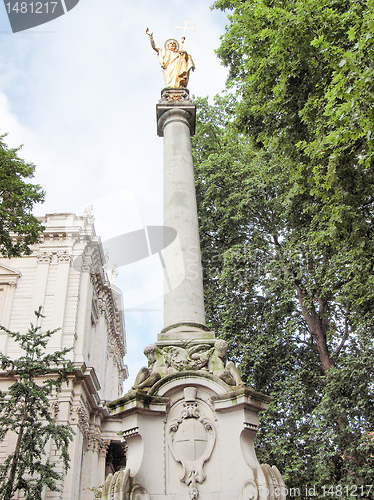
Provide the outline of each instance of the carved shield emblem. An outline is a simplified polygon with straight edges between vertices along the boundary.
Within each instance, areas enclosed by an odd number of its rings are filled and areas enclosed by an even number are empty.
[[[177,406],[179,409],[179,418],[173,418],[169,423],[168,442],[169,448],[174,459],[182,465],[183,469],[183,474],[180,480],[186,484],[194,495],[193,498],[198,494],[197,483],[202,483],[206,477],[203,471],[204,464],[211,456],[215,444],[216,436],[215,428],[212,420],[208,416],[210,410],[203,403],[196,399],[196,388],[189,387],[184,389],[185,398],[182,406]]]
[[[183,420],[177,431],[175,432],[174,441],[174,448],[178,455],[189,461],[197,461],[204,455],[207,449],[209,441],[208,436],[208,432],[203,423],[199,420],[190,418]]]

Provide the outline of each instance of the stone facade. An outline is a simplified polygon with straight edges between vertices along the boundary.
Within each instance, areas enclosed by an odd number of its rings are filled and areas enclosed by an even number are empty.
[[[73,347],[68,356],[76,367],[75,373],[69,377],[69,383],[52,403],[57,420],[62,423],[69,423],[75,432],[74,440],[70,446],[70,468],[64,480],[63,493],[46,492],[45,499],[86,500],[93,498],[93,493],[87,489],[104,484],[106,472],[114,472],[124,464],[124,446],[110,423],[107,427],[108,413],[105,403],[121,396],[123,382],[127,375],[127,367],[122,363],[126,350],[122,298],[120,290],[110,282],[104,268],[105,260],[100,238],[95,234],[92,216],[89,212],[81,218],[73,214],[55,214],[46,216],[41,220],[45,227],[40,244],[34,245],[31,255],[20,258],[0,259],[0,324],[13,331],[26,332],[30,322],[35,323],[34,311],[42,305],[44,318],[41,323],[42,330],[62,328],[52,336],[48,348],[51,352],[66,347]],[[22,354],[18,345],[12,342],[4,332],[0,332],[0,349],[6,354],[15,358]],[[4,459],[13,449],[16,436],[9,436],[7,441],[0,444],[0,459]],[[4,375],[0,373],[0,389],[4,389],[8,383]],[[51,459],[58,460],[52,445],[48,452]]]

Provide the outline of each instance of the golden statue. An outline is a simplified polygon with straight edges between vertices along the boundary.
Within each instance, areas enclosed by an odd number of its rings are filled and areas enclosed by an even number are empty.
[[[149,36],[151,45],[158,55],[159,60],[162,68],[166,88],[186,88],[188,83],[190,69],[194,70],[195,68],[191,55],[187,54],[187,52],[183,50],[183,41],[181,49],[179,47],[179,43],[174,39],[169,39],[166,41],[163,49],[156,47],[153,37],[153,34],[147,27],[146,32]]]

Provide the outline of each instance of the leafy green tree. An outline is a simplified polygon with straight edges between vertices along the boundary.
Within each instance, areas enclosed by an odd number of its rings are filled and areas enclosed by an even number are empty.
[[[45,450],[48,443],[52,441],[58,451],[65,473],[69,465],[68,444],[72,440],[73,430],[67,425],[59,424],[55,420],[51,406],[51,397],[55,397],[69,373],[73,371],[72,365],[64,359],[70,349],[66,348],[50,354],[44,353],[49,340],[57,330],[42,332],[37,324],[31,326],[26,334],[14,333],[0,326],[10,337],[20,345],[25,354],[14,361],[0,352],[1,369],[5,372],[4,378],[12,383],[7,391],[0,393],[0,440],[2,441],[11,433],[15,433],[17,438],[14,450],[0,466],[0,499],[9,500],[18,492],[23,492],[25,500],[42,500],[43,489],[47,488],[52,491],[60,491],[59,481],[64,477],[56,469],[56,464],[46,457]],[[38,321],[42,317],[40,308],[35,314]]]
[[[30,245],[38,241],[38,237],[43,228],[41,224],[31,212],[34,204],[40,202],[44,201],[44,193],[39,185],[25,182],[24,180],[32,177],[35,170],[35,166],[19,158],[17,154],[20,148],[16,149],[9,149],[3,140],[5,135],[0,136],[0,253],[5,257],[19,256],[25,254],[30,254]],[[12,241],[11,232],[16,236],[16,241]]]
[[[372,220],[371,215],[373,176],[372,166],[374,139],[372,135],[373,116],[373,42],[374,0],[246,0],[216,0],[214,7],[230,10],[229,24],[217,53],[230,70],[228,83],[237,96],[236,124],[259,145],[267,147],[276,137],[278,150],[292,159],[297,180],[293,187],[313,194],[321,199],[321,204],[311,220],[325,225],[325,232],[318,235],[329,243],[331,236],[359,240],[363,249],[369,250],[366,243],[371,237]],[[357,284],[357,300],[361,300],[362,285]],[[365,194],[367,202],[361,203]]]
[[[228,336],[240,339],[240,352],[236,353],[251,380],[259,390],[262,384],[278,398],[262,422],[259,455],[272,457],[292,485],[305,485],[312,481],[322,485],[328,481],[369,482],[373,472],[370,432],[373,416],[372,358],[373,338],[373,137],[373,34],[374,4],[372,0],[253,0],[216,0],[214,7],[229,11],[229,22],[218,54],[230,70],[228,84],[237,101],[231,116],[242,137],[233,126],[215,133],[218,155],[209,157],[221,168],[225,150],[232,154],[217,177],[207,173],[208,157],[203,158],[200,180],[202,206],[201,218],[210,217],[222,207],[237,207],[224,216],[227,231],[215,234],[206,227],[212,245],[224,256],[220,268],[215,269],[223,296],[207,292],[218,325]],[[231,195],[224,202],[218,186]],[[222,311],[226,299],[229,306],[227,314]],[[244,283],[236,276],[245,271]]]
[[[373,154],[374,139],[372,135],[373,111],[373,50],[374,0],[216,0],[214,7],[222,10],[230,9],[229,24],[217,53],[230,70],[229,85],[235,88],[241,99],[236,110],[242,127],[259,141],[267,142],[275,135],[281,137],[283,147],[288,146],[294,155],[295,144],[299,142],[308,149],[308,153],[322,160],[328,160],[332,170],[340,157],[349,157],[351,161],[369,165]]]
[[[250,134],[239,132],[237,124],[237,105],[232,95],[224,99],[217,97],[215,106],[209,106],[206,100],[199,100],[197,133],[193,140],[207,316],[211,327],[230,342],[232,358],[239,362],[245,380],[256,389],[274,395],[274,401],[262,419],[257,441],[259,460],[279,466],[289,488],[299,488],[302,495],[306,486],[315,485],[321,489],[326,484],[370,485],[374,469],[374,443],[370,436],[374,423],[373,357],[374,353],[372,288],[374,263],[372,223],[374,212],[366,177],[355,185],[356,194],[344,200],[353,217],[338,224],[320,213],[326,209],[324,199],[319,192],[306,188],[306,173],[282,145],[284,140],[276,134],[266,145],[260,144]],[[353,236],[352,221],[366,231]]]

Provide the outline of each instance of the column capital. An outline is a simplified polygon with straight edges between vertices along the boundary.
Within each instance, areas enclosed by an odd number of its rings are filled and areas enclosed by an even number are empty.
[[[196,114],[196,106],[191,98],[190,98],[188,89],[182,88],[164,88],[161,93],[161,98],[156,106],[157,120],[157,132],[158,136],[163,137],[165,124],[170,121],[181,120],[185,122],[189,127],[191,136],[193,136],[195,132]]]

